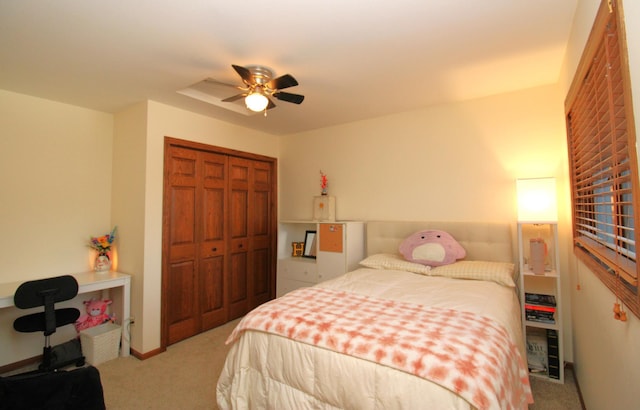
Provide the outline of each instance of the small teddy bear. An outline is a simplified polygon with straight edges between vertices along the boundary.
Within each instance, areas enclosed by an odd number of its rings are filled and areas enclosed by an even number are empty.
[[[99,300],[92,298],[91,300],[83,302],[85,306],[86,314],[81,315],[75,323],[76,330],[79,332],[82,330],[86,329],[105,323],[114,321],[114,317],[106,313],[107,308],[113,301],[109,299]]]

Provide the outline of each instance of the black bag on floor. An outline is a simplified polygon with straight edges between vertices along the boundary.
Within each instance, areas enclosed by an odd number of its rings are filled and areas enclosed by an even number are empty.
[[[80,410],[105,410],[103,390],[98,370],[93,365],[69,371],[34,372],[5,377],[0,377],[0,410]]]

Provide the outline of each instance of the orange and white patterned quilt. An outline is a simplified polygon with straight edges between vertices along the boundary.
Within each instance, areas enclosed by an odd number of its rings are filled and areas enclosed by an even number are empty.
[[[279,335],[290,339],[384,365],[434,382],[457,394],[477,409],[525,409],[532,399],[527,370],[517,346],[513,343],[504,327],[489,317],[462,310],[438,307],[426,307],[419,304],[378,298],[344,291],[316,287],[300,289],[259,307],[246,316],[229,337],[226,343],[233,343],[244,331],[253,330]]]

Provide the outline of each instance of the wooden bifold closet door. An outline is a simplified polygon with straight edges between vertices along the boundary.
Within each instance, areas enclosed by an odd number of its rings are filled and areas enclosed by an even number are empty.
[[[164,193],[162,301],[163,347],[225,323],[243,315],[255,307],[275,297],[276,205],[275,159],[246,154],[184,141],[165,138],[165,184]]]

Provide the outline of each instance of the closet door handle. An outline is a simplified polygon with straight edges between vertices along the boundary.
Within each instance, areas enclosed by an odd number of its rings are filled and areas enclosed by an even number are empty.
[[[217,251],[217,247],[213,247],[211,250],[214,252]]]
[[[239,244],[239,248],[243,248],[243,244]]]

